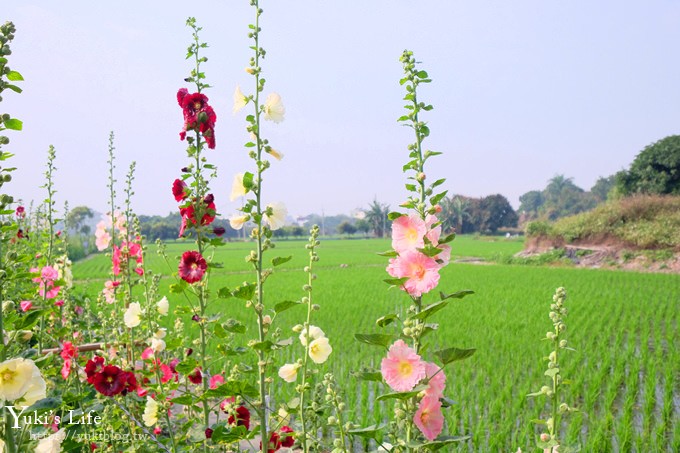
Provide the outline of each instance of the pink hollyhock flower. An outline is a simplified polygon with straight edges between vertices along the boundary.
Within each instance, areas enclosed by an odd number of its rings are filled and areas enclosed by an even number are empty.
[[[105,249],[110,245],[111,237],[107,229],[105,221],[100,221],[97,225],[95,233],[95,237],[96,239],[95,244],[98,250],[101,251]]]
[[[441,409],[441,403],[438,398],[430,396],[425,396],[420,402],[418,409],[415,414],[413,420],[416,425],[427,439],[431,441],[435,439],[442,431],[443,427],[444,419]]]
[[[52,282],[58,279],[59,275],[57,270],[50,266],[44,266],[41,271],[41,276],[43,280],[50,282]]]
[[[156,436],[160,435],[162,433],[162,429],[158,426],[156,426],[153,431]]]
[[[162,383],[166,383],[170,381],[175,373],[173,373],[173,369],[169,366],[165,364],[161,364],[160,366],[161,376],[161,381]]]
[[[83,307],[79,306],[77,306],[74,308],[74,312],[79,316],[83,316],[82,315],[84,311]]]
[[[427,361],[426,366],[426,378],[429,379],[428,383],[428,387],[425,392],[426,396],[430,396],[435,397],[438,399],[443,396],[443,392],[446,384],[446,377],[443,371],[444,370],[440,371],[440,367],[433,363]]]
[[[136,392],[138,396],[143,398],[147,396],[148,392],[148,389],[145,389],[141,387],[138,387],[136,391]]]
[[[153,358],[154,356],[154,350],[150,347],[149,347],[145,349],[142,354],[141,357],[143,360],[148,360]]]
[[[25,312],[29,311],[32,307],[32,301],[25,300],[20,302],[20,307],[21,311]]]
[[[61,371],[61,375],[64,380],[67,380],[70,374],[70,372],[72,364],[72,359],[68,358],[64,360],[64,364],[62,367]]]
[[[209,382],[210,388],[210,389],[214,389],[216,388],[225,382],[225,380],[223,376],[218,374],[211,377]]]
[[[17,218],[24,218],[25,216],[25,208],[22,206],[18,206],[15,211],[15,214]]]
[[[428,230],[426,236],[431,243],[436,246],[438,245],[441,236],[442,230],[441,225],[439,225],[434,228],[431,227],[438,222],[437,216],[432,215],[428,215],[425,220],[426,226]]]
[[[436,260],[418,252],[403,252],[399,257],[390,259],[387,271],[392,277],[399,278],[407,277],[409,279],[403,285],[405,290],[413,297],[420,297],[423,293],[427,293],[437,286],[440,277],[439,272],[440,266]]]
[[[434,257],[437,261],[438,260],[442,261],[441,266],[442,267],[443,267],[449,264],[451,257],[451,247],[447,244],[443,244],[438,246],[438,247],[441,251],[439,254]]]
[[[402,340],[397,340],[389,349],[387,357],[382,359],[381,366],[381,374],[389,386],[394,390],[399,392],[403,392],[412,390],[420,380],[424,378],[426,374],[426,365],[419,355]]]
[[[402,216],[393,221],[392,226],[392,247],[396,252],[400,254],[407,251],[414,251],[418,248],[424,248],[424,242],[423,238],[427,232],[427,228],[425,222],[416,215],[410,215],[408,216]]]
[[[113,250],[112,260],[113,270],[113,274],[115,275],[119,275],[120,273],[121,255],[121,249],[117,246],[114,243]]]
[[[207,269],[207,262],[198,251],[187,251],[183,253],[178,270],[179,276],[188,283],[194,283],[201,280]]]
[[[58,307],[62,307],[64,304],[64,300],[58,300],[54,302],[54,305]]]

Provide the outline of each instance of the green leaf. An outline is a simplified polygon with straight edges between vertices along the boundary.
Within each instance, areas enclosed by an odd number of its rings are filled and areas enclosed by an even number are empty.
[[[416,186],[413,184],[405,184],[405,188],[409,191],[416,192]]]
[[[430,202],[432,205],[436,205],[446,196],[448,191],[445,191],[441,193],[434,196],[430,198]]]
[[[6,87],[19,94],[23,92],[23,90],[19,87],[15,85],[11,84],[7,84]]]
[[[376,320],[376,324],[380,327],[384,327],[399,319],[398,315],[396,314],[389,314],[379,318]]]
[[[426,247],[416,249],[420,252],[429,257],[434,257],[438,255],[443,251],[437,247],[431,245],[427,245]]]
[[[442,184],[446,181],[446,178],[441,178],[443,179],[440,179],[431,184],[431,186],[430,187],[434,189],[435,188]]]
[[[15,330],[25,329],[27,330],[31,328],[38,322],[40,318],[45,312],[45,310],[35,310],[30,312],[25,316],[21,317],[18,322],[14,325]]]
[[[410,118],[406,115],[399,117],[397,121],[399,122],[408,121],[409,119]]]
[[[442,153],[442,152],[431,151],[429,150],[425,152],[424,157],[426,159],[430,157],[431,157],[443,154]]]
[[[454,240],[456,236],[455,232],[441,238],[440,239],[438,242],[440,244],[445,244],[450,242]]]
[[[223,328],[221,324],[217,323],[216,323],[213,330],[216,337],[221,338],[226,338],[228,335],[227,331]]]
[[[289,256],[285,257],[276,257],[272,259],[272,265],[276,267],[291,260],[292,258],[292,256]]]
[[[23,122],[15,118],[11,118],[9,119],[4,121],[4,126],[8,129],[12,130],[21,131],[23,127]]]
[[[381,372],[376,370],[364,368],[360,371],[354,372],[349,373],[357,379],[361,380],[381,382],[383,380]]]
[[[245,333],[246,331],[246,326],[244,325],[240,322],[234,319],[228,319],[224,325],[223,326],[226,331],[233,333]]]
[[[188,285],[186,281],[182,280],[180,280],[176,283],[169,285],[169,289],[171,293],[181,293],[186,289]]]
[[[233,291],[232,294],[235,297],[245,300],[251,300],[255,293],[256,285],[251,283],[245,283]]]
[[[428,74],[425,70],[422,70],[418,71],[417,74],[416,74],[418,78],[424,79],[428,78]]]
[[[374,345],[381,346],[387,348],[394,340],[394,336],[385,334],[355,334],[355,339],[359,341],[370,345]]]
[[[376,401],[381,401],[385,400],[394,399],[405,400],[413,397],[417,395],[422,391],[427,389],[429,387],[426,385],[421,385],[414,387],[414,389],[408,392],[393,392],[381,395],[376,398]]]
[[[234,443],[249,437],[249,432],[245,426],[234,426],[223,424],[218,424],[213,430],[211,438],[212,442],[228,444]]]
[[[233,297],[233,296],[230,289],[227,287],[223,287],[218,290],[218,297],[223,299],[227,299]]]
[[[390,212],[388,215],[388,219],[391,221],[393,221],[405,215],[405,214],[398,212]]]
[[[441,302],[436,302],[426,307],[419,313],[411,316],[410,319],[425,320],[433,314],[442,309],[449,303],[445,301],[439,301]]]
[[[22,411],[31,414],[35,411],[35,412],[42,413],[59,408],[63,402],[61,398],[50,397],[39,400],[32,405]]]
[[[394,278],[384,279],[383,281],[388,284],[399,287],[403,286],[408,279],[408,277],[403,277],[401,278]]]
[[[278,314],[288,309],[297,305],[301,305],[301,303],[296,301],[284,301],[279,303],[278,303],[274,306],[274,310],[276,314]]]
[[[367,438],[376,439],[377,434],[387,426],[386,424],[376,425],[372,425],[367,427],[348,430],[347,433],[351,435]]]
[[[378,253],[377,254],[377,255],[387,257],[397,257],[398,255],[398,253],[397,252],[393,250],[389,250],[389,251]]]
[[[476,349],[461,349],[452,347],[434,352],[434,355],[439,358],[443,365],[446,365],[455,361],[462,360],[467,358],[471,356],[475,353]]]
[[[177,372],[185,375],[190,373],[194,371],[198,364],[196,360],[192,358],[187,358],[181,362],[177,364],[175,368]]]
[[[411,448],[416,449],[423,448],[432,451],[436,451],[441,449],[446,446],[454,443],[463,442],[469,440],[471,436],[438,436],[434,441],[430,441],[425,443],[416,442],[412,442],[407,445]]]
[[[178,397],[171,399],[171,402],[176,404],[185,405],[191,405],[193,404],[195,399],[193,395],[188,393]]]
[[[428,137],[430,133],[430,128],[424,125],[420,127],[420,133],[421,133],[423,137]]]
[[[471,290],[464,290],[449,294],[448,295],[443,292],[440,292],[440,300],[445,301],[443,300],[452,299],[461,299],[468,295],[475,294],[475,292]]]
[[[203,399],[219,398],[240,395],[254,397],[259,395],[259,389],[244,381],[228,381],[213,389],[208,390],[204,395]]]

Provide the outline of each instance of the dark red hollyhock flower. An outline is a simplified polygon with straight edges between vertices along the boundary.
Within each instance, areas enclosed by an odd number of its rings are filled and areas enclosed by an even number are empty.
[[[130,372],[126,372],[127,376],[126,377],[124,389],[122,390],[122,394],[125,395],[130,392],[135,392],[138,388],[138,384],[135,376],[134,373]]]
[[[105,365],[99,373],[94,374],[92,383],[97,391],[106,396],[113,396],[118,394],[125,390],[128,384],[129,374],[131,374],[120,369],[119,367],[111,365]]]
[[[211,428],[206,428],[205,432],[205,436],[208,440],[209,439],[212,437],[213,431]]]
[[[292,433],[293,435],[294,430],[288,426],[284,426],[280,429],[281,435],[281,445],[288,448],[292,447],[294,443],[294,439]]]
[[[90,446],[91,451],[95,451],[98,447],[96,443],[91,443]]]
[[[218,236],[220,236],[224,235],[226,231],[224,227],[219,226],[213,228],[213,233]]]
[[[243,426],[249,430],[250,424],[250,412],[245,406],[241,405],[236,410],[236,419],[233,415],[229,415],[228,422],[231,426],[235,421],[237,426]]]
[[[216,115],[213,109],[207,104],[208,98],[204,95],[200,93],[189,94],[185,87],[178,91],[177,96],[178,104],[183,108],[184,127],[180,134],[181,141],[185,139],[187,131],[192,130],[200,132],[204,137],[210,149],[214,149],[215,145],[214,131],[214,127],[216,120]]]
[[[16,217],[20,218],[24,218],[25,216],[25,208],[22,206],[18,206],[15,211],[15,213]]]
[[[190,382],[194,384],[201,384],[203,379],[200,367],[195,369],[192,373],[188,374],[187,376]]]
[[[198,251],[185,251],[183,254],[178,267],[179,276],[188,283],[194,283],[201,280],[207,269],[207,262]]]
[[[21,239],[24,238],[24,234],[22,229],[18,229],[17,234],[16,233],[17,238]]]
[[[188,187],[185,182],[177,178],[173,183],[172,190],[173,195],[178,202],[186,198],[188,194]]]
[[[105,361],[103,357],[98,356],[94,356],[92,360],[88,360],[85,367],[85,372],[87,377],[88,383],[93,384],[94,382],[93,378],[95,374],[101,371],[104,365]]]
[[[205,197],[204,202],[203,215],[201,221],[201,225],[209,225],[215,220],[216,208],[213,195],[210,194]],[[180,238],[182,236],[189,222],[194,226],[197,224],[195,210],[193,204],[191,204],[185,207],[180,207],[180,213],[182,220],[179,236]]]
[[[267,452],[270,453],[274,453],[281,448],[281,442],[278,433],[274,432],[272,432],[267,447]],[[262,448],[262,442],[260,442],[260,451]]]

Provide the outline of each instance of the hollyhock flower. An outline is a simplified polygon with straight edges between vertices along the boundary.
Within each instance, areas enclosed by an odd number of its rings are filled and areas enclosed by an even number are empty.
[[[267,205],[263,217],[265,221],[269,226],[271,230],[276,230],[284,226],[286,221],[287,211],[286,207],[281,203],[275,202],[277,203],[271,203]]]
[[[166,344],[164,340],[156,338],[152,338],[151,341],[151,348],[154,352],[158,353],[161,352],[166,349]]]
[[[203,379],[201,369],[197,367],[192,372],[187,375],[188,380],[194,384],[201,384]]]
[[[25,300],[20,302],[20,307],[21,311],[25,312],[29,311],[32,307],[32,301]]]
[[[75,314],[79,316],[82,316],[84,312],[84,311],[83,307],[79,306],[75,306],[74,309]]]
[[[137,302],[132,302],[129,306],[124,314],[124,323],[128,328],[132,328],[140,325],[141,321],[141,316],[143,315],[143,311],[140,304]]]
[[[267,445],[267,453],[274,453],[280,449],[282,445],[281,444],[280,436],[276,432],[272,432]],[[262,442],[260,442],[259,449],[262,450]]]
[[[157,302],[157,310],[160,315],[164,316],[168,314],[169,308],[169,303],[168,298],[164,296],[162,299]]]
[[[143,351],[141,356],[142,360],[149,360],[153,358],[154,356],[154,350],[152,347],[148,347]]]
[[[216,208],[214,201],[214,197],[210,194],[203,201],[203,215],[201,219],[201,226],[208,225],[215,220]],[[182,223],[179,236],[182,236],[186,227],[190,222],[192,226],[196,226],[197,224],[195,209],[194,205],[192,204],[185,207],[180,207],[180,214],[182,217]]]
[[[22,206],[18,206],[15,211],[15,216],[18,218],[24,218],[25,216],[25,208]]]
[[[209,383],[210,389],[214,389],[218,387],[223,384],[225,380],[223,376],[218,374],[211,377]]]
[[[276,159],[280,161],[283,158],[284,154],[270,147],[266,147],[265,150],[266,152]]]
[[[246,214],[242,214],[244,215],[234,215],[229,218],[229,222],[232,229],[236,230],[240,230],[244,225],[250,218],[250,216]]]
[[[178,91],[177,96],[178,103],[183,108],[184,123],[184,127],[180,134],[181,141],[185,139],[187,131],[193,130],[201,133],[205,139],[210,149],[215,148],[214,127],[216,120],[216,115],[213,109],[207,103],[208,97],[201,93],[197,93],[189,94],[185,87]]]
[[[205,436],[208,440],[209,439],[211,438],[213,433],[213,429],[209,428],[206,428],[205,431]]]
[[[428,292],[437,286],[440,277],[439,272],[440,266],[436,260],[418,252],[403,252],[399,257],[390,259],[387,271],[390,275],[396,278],[409,278],[404,284],[404,288],[412,297],[419,297],[424,293]]]
[[[61,370],[61,375],[65,380],[69,377],[71,369],[72,363],[73,358],[77,357],[78,353],[77,349],[72,342],[67,341],[63,343],[60,355],[64,361],[64,364]]]
[[[402,216],[394,220],[392,224],[392,248],[399,254],[409,251],[414,251],[418,248],[424,248],[424,242],[423,238],[427,232],[426,222],[416,215],[413,214],[408,216]]]
[[[148,389],[143,389],[145,388],[138,387],[136,391],[137,395],[142,398],[146,397],[148,393]]]
[[[118,246],[114,244],[113,246],[112,263],[113,268],[112,269],[114,275],[119,275],[120,273],[121,255],[122,254],[121,250]]]
[[[59,277],[58,271],[53,267],[51,266],[44,266],[41,271],[41,276],[43,280],[50,282],[52,282],[58,279]]]
[[[315,363],[320,364],[325,362],[328,358],[332,351],[332,347],[330,346],[328,338],[324,337],[315,340],[310,343],[309,348],[309,356]]]
[[[111,237],[107,229],[106,223],[104,221],[100,221],[96,227],[95,235],[96,239],[95,244],[98,250],[98,251],[102,251],[108,247],[111,241]]]
[[[238,84],[234,92],[233,99],[233,114],[235,114],[248,104],[248,99],[241,90]]]
[[[188,283],[194,283],[201,280],[207,269],[207,262],[198,251],[187,251],[183,253],[178,270],[179,276]]]
[[[95,374],[99,373],[103,369],[105,361],[103,357],[98,356],[94,356],[93,359],[87,361],[85,368],[85,371],[87,378],[88,383],[93,384],[94,380],[93,379]]]
[[[284,426],[280,429],[281,437],[281,443],[282,447],[288,448],[293,446],[294,442],[294,438],[293,436],[294,430],[288,426]]]
[[[394,390],[399,392],[403,392],[412,390],[420,380],[424,378],[426,374],[426,367],[425,363],[417,353],[412,348],[408,347],[404,341],[400,339],[395,342],[389,349],[387,357],[382,359],[381,364],[381,373],[387,384]]]
[[[177,379],[177,373],[172,371],[174,370],[170,367],[171,366],[165,364],[161,364],[160,366],[161,376],[161,383],[165,383],[169,382],[175,375],[175,379]]]
[[[300,334],[299,338],[302,346],[307,346],[307,338],[308,336],[311,340],[315,340],[319,338],[325,337],[323,330],[316,326],[309,325],[307,329],[303,328],[302,332]]]
[[[160,406],[151,396],[146,396],[147,400],[142,418],[145,426],[150,427],[155,425],[158,421],[158,414]]]
[[[301,365],[297,363],[291,364],[286,364],[281,367],[278,372],[279,377],[280,377],[285,381],[289,383],[295,382],[297,378],[297,374],[298,370],[301,366]]]
[[[39,399],[45,398],[46,394],[46,385],[40,371],[32,360],[21,358],[15,358],[0,363],[0,400],[7,402],[22,399],[25,406],[29,406]]]
[[[432,215],[428,215],[425,220],[426,226],[428,229],[426,236],[430,241],[433,245],[437,245],[441,236],[442,230],[441,224],[433,228],[431,227],[438,222],[437,216]]]
[[[54,302],[54,305],[58,307],[62,307],[64,304],[64,300],[58,300]]]
[[[431,441],[435,439],[442,431],[443,427],[444,419],[441,409],[441,403],[438,398],[431,396],[426,396],[421,400],[418,408],[414,416],[413,421],[426,438]]]
[[[247,429],[251,428],[250,427],[250,412],[245,406],[241,405],[234,409],[233,406],[235,400],[232,396],[231,398],[224,399],[220,405],[220,409],[224,412],[230,414],[227,421],[230,425],[243,426]]]
[[[232,188],[230,196],[230,201],[233,201],[240,197],[244,196],[248,191],[244,185],[243,182],[244,177],[244,173],[239,173],[234,176],[233,184],[232,182]]]
[[[276,93],[272,93],[268,95],[268,96],[263,107],[264,119],[278,123],[284,120],[285,108],[282,102],[280,95]]]
[[[167,329],[165,328],[160,328],[153,334],[154,338],[158,339],[162,339],[166,337],[167,333]]]
[[[55,433],[42,438],[40,440],[33,453],[60,453],[62,449],[61,445],[67,434],[64,428],[62,428]]]
[[[172,186],[172,192],[174,197],[177,202],[181,201],[187,198],[189,192],[188,187],[184,181],[179,179],[175,179]]]
[[[213,228],[213,234],[214,234],[219,237],[220,237],[225,234],[226,231],[224,227],[218,226]]]
[[[433,258],[436,260],[441,261],[441,266],[443,267],[449,264],[451,257],[451,247],[447,244],[443,244],[438,246],[438,247],[441,251],[441,252]]]
[[[129,376],[131,373],[124,371],[118,367],[113,365],[104,365],[100,371],[92,376],[92,383],[98,392],[106,396],[114,396],[124,391],[128,385]]]
[[[442,369],[440,372],[440,367],[432,362],[426,362],[426,378],[430,380],[428,382],[428,387],[425,391],[426,396],[431,396],[437,398],[437,399],[443,396],[443,392],[446,384],[446,377]]]

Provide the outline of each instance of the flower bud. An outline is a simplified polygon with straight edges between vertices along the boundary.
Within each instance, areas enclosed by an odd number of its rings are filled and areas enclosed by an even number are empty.
[[[567,340],[564,340],[564,339],[560,341],[559,346],[562,348],[566,348],[568,343],[567,344]]]
[[[300,324],[296,324],[292,329],[294,332],[299,333],[303,330],[303,326]]]
[[[550,438],[549,434],[545,433],[542,433],[540,436],[541,443],[542,442],[547,442],[551,439]]]

